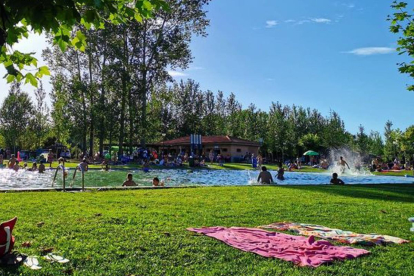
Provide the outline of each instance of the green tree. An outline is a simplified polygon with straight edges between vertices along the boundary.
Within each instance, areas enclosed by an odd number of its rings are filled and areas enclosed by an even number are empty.
[[[369,151],[369,138],[367,134],[365,133],[365,129],[361,124],[359,127],[359,131],[356,136],[356,140],[355,142],[357,147],[357,151],[362,155],[364,155],[368,153]]]
[[[41,81],[39,88],[35,90],[35,94],[36,104],[32,113],[32,116],[30,120],[29,127],[30,130],[33,134],[33,141],[30,141],[30,144],[28,144],[28,148],[35,149],[41,147],[43,141],[46,137],[50,129],[48,118],[49,118],[49,109],[45,102],[46,94]]]
[[[411,60],[407,62],[402,62],[398,64],[400,73],[407,74],[414,79],[414,59],[413,61],[414,53],[414,27],[413,14],[409,14],[407,6],[408,4],[404,2],[400,2],[394,1],[391,6],[395,11],[392,16],[388,16],[388,19],[391,23],[390,30],[392,33],[401,34],[397,42],[398,44],[397,50],[400,55],[406,54]],[[414,85],[408,85],[407,89],[410,91],[414,91]]]
[[[14,153],[16,153],[16,147],[21,146],[24,135],[27,130],[31,115],[31,111],[33,110],[33,105],[27,93],[23,92],[20,87],[20,83],[13,83],[10,90],[8,95],[5,99],[0,108],[0,133],[4,138],[7,146],[11,148]]]
[[[384,151],[384,145],[383,140],[380,133],[376,131],[371,131],[370,135],[369,136],[369,153],[378,156],[382,156]]]
[[[30,72],[24,74],[22,71],[25,66],[33,66],[37,67],[37,60],[33,57],[33,53],[22,53],[16,50],[12,51],[12,46],[24,37],[28,38],[29,30],[30,29],[39,34],[43,32],[51,33],[53,37],[53,43],[57,45],[64,51],[69,45],[81,50],[85,50],[86,40],[85,35],[79,30],[73,37],[70,33],[74,26],[81,25],[88,29],[95,28],[93,29],[103,28],[106,22],[116,24],[133,21],[141,21],[145,18],[152,16],[153,12],[161,8],[168,10],[168,7],[164,0],[113,0],[109,1],[97,0],[67,0],[63,1],[49,0],[38,0],[34,1],[20,0],[2,0],[0,3],[0,61],[5,67],[7,71],[7,81],[11,82],[14,80],[20,81],[24,79],[37,87],[37,78],[41,77],[45,74],[49,74],[48,68],[43,66],[37,69],[35,75]]]

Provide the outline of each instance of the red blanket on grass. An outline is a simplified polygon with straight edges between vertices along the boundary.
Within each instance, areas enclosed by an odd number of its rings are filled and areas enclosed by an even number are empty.
[[[228,228],[222,227],[206,227],[204,228],[188,228],[187,230],[206,235],[217,239],[231,246],[244,251],[254,253],[266,257],[272,257],[292,262],[300,266],[304,266],[317,267],[325,263],[329,263],[335,260],[353,259],[359,256],[371,253],[366,250],[343,246],[333,246],[330,242],[320,240],[316,242],[313,236],[308,237],[296,236],[253,228],[232,227]]]

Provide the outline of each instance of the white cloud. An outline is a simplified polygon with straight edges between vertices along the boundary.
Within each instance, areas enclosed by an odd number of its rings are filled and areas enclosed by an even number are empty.
[[[308,23],[311,21],[309,20],[299,20],[301,21],[297,21],[296,25],[301,25],[307,23]]]
[[[279,23],[275,20],[269,20],[267,21],[266,22],[266,28],[272,28],[278,24]]]
[[[171,77],[175,78],[176,77],[184,77],[189,75],[182,72],[174,71],[168,71],[168,73]]]
[[[193,66],[188,69],[189,71],[194,70],[202,70],[205,68],[198,66]]]
[[[396,51],[395,48],[385,47],[366,47],[364,48],[358,48],[351,51],[345,52],[346,53],[362,56],[374,55],[381,54],[390,54],[395,52]]]
[[[326,18],[311,18],[311,21],[317,23],[324,23],[326,24],[331,22],[331,20]]]
[[[353,3],[343,3],[342,5],[349,9],[351,9],[355,8],[356,5]]]
[[[296,20],[290,19],[288,20],[283,21],[286,23],[292,23],[296,22]]]

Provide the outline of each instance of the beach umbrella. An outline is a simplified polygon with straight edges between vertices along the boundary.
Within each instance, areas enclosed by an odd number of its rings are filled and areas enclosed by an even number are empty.
[[[303,155],[314,156],[318,155],[320,154],[316,152],[311,150],[306,151]]]

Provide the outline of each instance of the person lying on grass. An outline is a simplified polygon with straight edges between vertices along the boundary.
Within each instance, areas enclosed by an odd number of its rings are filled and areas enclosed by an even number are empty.
[[[337,173],[333,173],[332,175],[332,179],[330,180],[330,184],[337,185],[343,185],[345,184],[342,180],[338,178],[338,174]]]
[[[128,173],[127,178],[127,179],[123,184],[122,186],[135,186],[137,185],[133,180],[132,181],[133,177],[132,173]]]

